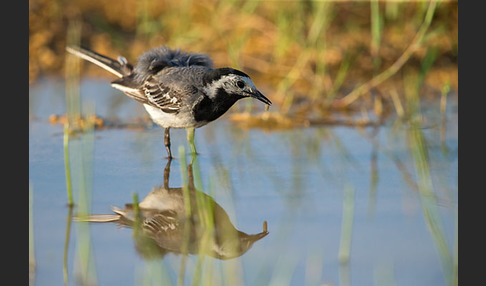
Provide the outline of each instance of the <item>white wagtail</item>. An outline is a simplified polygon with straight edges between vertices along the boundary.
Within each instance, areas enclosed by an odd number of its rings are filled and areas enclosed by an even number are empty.
[[[269,234],[266,221],[263,224],[263,231],[256,234],[248,234],[235,228],[226,211],[210,196],[196,189],[193,182],[192,163],[188,166],[188,185],[187,194],[182,187],[169,187],[169,177],[171,160],[168,160],[164,173],[164,186],[156,186],[139,204],[138,218],[133,204],[126,204],[124,208],[112,207],[113,214],[97,214],[86,216],[75,217],[74,221],[84,221],[96,223],[116,223],[121,226],[128,226],[133,228],[136,250],[144,257],[159,257],[168,253],[185,254],[202,254],[223,260],[239,257],[248,251],[255,242],[263,238]]]
[[[253,97],[270,106],[272,102],[264,96],[256,87],[248,75],[241,71],[228,67],[213,69],[213,62],[209,56],[199,53],[190,53],[179,50],[174,50],[164,46],[153,48],[143,53],[138,59],[138,64],[134,68],[125,58],[120,56],[115,60],[84,48],[71,46],[66,48],[67,51],[99,66],[119,77],[119,78],[111,82],[112,87],[120,90],[130,97],[142,103],[154,122],[165,129],[164,142],[169,158],[172,158],[170,146],[170,128],[187,128],[187,138],[194,154],[196,153],[194,142],[194,129],[201,127],[218,118],[222,115],[238,100],[247,97]]]

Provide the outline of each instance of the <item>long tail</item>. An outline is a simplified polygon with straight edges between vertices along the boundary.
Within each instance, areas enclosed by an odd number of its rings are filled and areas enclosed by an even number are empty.
[[[119,221],[120,217],[120,215],[116,214],[97,214],[99,215],[94,214],[96,215],[91,215],[84,217],[77,217],[79,216],[73,217],[73,221],[77,221],[94,222],[102,223],[111,222],[115,222]]]
[[[97,53],[88,49],[75,46],[67,46],[66,50],[70,53],[88,61],[95,64],[121,78],[128,75],[132,72],[133,66],[127,62],[127,60],[123,57],[118,57],[118,60],[115,60]]]

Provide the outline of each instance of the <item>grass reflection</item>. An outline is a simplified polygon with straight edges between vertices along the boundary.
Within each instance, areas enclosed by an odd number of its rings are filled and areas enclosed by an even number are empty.
[[[457,285],[457,258],[453,248],[448,246],[446,233],[443,226],[443,217],[440,209],[443,204],[439,187],[455,188],[442,180],[448,180],[442,171],[437,172],[437,165],[444,163],[436,157],[432,159],[429,154],[439,143],[443,145],[443,137],[435,134],[442,126],[435,124],[436,114],[429,111],[439,106],[424,106],[421,98],[412,92],[418,93],[419,88],[416,74],[407,74],[404,81],[409,87],[406,104],[406,118],[398,118],[390,124],[359,130],[366,145],[371,147],[371,152],[365,151],[370,154],[368,168],[361,158],[357,158],[355,154],[362,155],[364,151],[347,150],[348,142],[344,140],[330,128],[322,130],[303,129],[281,132],[275,132],[280,139],[279,143],[286,146],[287,154],[281,154],[281,161],[289,160],[290,167],[275,177],[275,190],[286,203],[284,219],[286,232],[277,224],[276,236],[281,238],[277,243],[276,249],[290,248],[291,242],[284,238],[291,236],[292,229],[297,229],[299,222],[292,219],[299,216],[299,210],[310,211],[305,203],[301,204],[299,199],[313,188],[301,178],[316,168],[320,170],[327,179],[346,184],[346,178],[353,180],[347,175],[354,171],[364,170],[369,171],[369,198],[368,212],[374,215],[376,207],[383,208],[383,204],[377,204],[377,199],[396,190],[390,190],[383,195],[378,194],[382,184],[393,179],[380,174],[384,169],[384,163],[390,162],[392,167],[401,178],[405,186],[409,186],[412,193],[419,195],[423,216],[438,253],[446,285]],[[244,145],[246,152],[242,152],[240,147],[234,147],[236,166],[242,170],[240,176],[245,177],[248,161],[266,166],[271,164],[262,160],[258,153],[263,151],[253,146],[251,132],[249,131],[243,135],[238,134],[229,137],[239,146]],[[348,234],[342,238],[343,246],[349,245],[353,227],[349,220],[349,197],[344,190],[344,209],[343,232]],[[397,281],[393,271],[400,272],[402,269],[386,269],[386,272],[376,270],[376,281]],[[276,272],[292,273],[288,268],[303,256],[296,253],[297,257],[291,261],[285,260],[283,255],[279,259],[287,261],[288,265],[271,268]],[[328,152],[339,157],[338,164],[349,163],[340,168],[327,161]],[[453,207],[455,192],[447,194],[448,205]],[[348,250],[347,255],[345,250],[340,251],[339,258],[349,257],[349,248],[342,248]],[[273,171],[267,170],[259,176],[272,177]],[[267,277],[262,273],[270,270],[264,267],[259,277],[264,281]],[[344,284],[350,285],[350,280],[341,276]],[[341,270],[346,274],[350,270],[348,265]],[[447,185],[438,187],[433,183],[444,183]],[[436,154],[448,158],[448,153]],[[422,122],[428,122],[425,128]],[[369,219],[381,219],[379,216]],[[274,144],[270,140],[269,145]],[[408,215],[406,209],[404,215]]]
[[[403,3],[374,1],[350,5],[325,1],[287,1],[283,6],[274,1],[164,1],[122,2],[115,11],[107,1],[96,2],[76,1],[65,3],[36,0],[28,5],[32,13],[29,67],[33,78],[42,67],[53,68],[65,46],[64,40],[55,40],[67,28],[67,41],[89,43],[95,50],[116,56],[119,51],[132,59],[149,47],[162,44],[210,53],[218,63],[248,70],[267,86],[269,96],[276,103],[271,112],[259,114],[261,120],[249,124],[252,116],[242,117],[249,127],[257,127],[267,133],[250,131],[224,124],[225,131],[205,128],[206,153],[202,153],[201,171],[197,157],[186,158],[185,149],[180,149],[176,173],[180,173],[185,216],[197,216],[206,230],[191,253],[190,224],[186,223],[181,236],[182,245],[175,267],[160,258],[160,247],[147,239],[139,222],[134,223],[133,238],[137,250],[145,254],[144,268],[137,277],[137,283],[170,284],[186,285],[237,284],[249,285],[240,259],[221,262],[206,254],[214,241],[216,207],[201,193],[192,194],[191,189],[204,190],[207,196],[220,195],[226,199],[228,216],[235,219],[237,199],[246,197],[238,192],[240,185],[261,188],[248,190],[252,196],[264,196],[273,200],[265,205],[265,214],[273,215],[271,207],[279,208],[282,200],[282,213],[274,214],[271,231],[277,238],[271,248],[276,254],[261,259],[256,280],[276,285],[291,284],[301,264],[305,264],[306,285],[319,284],[329,276],[329,261],[340,261],[338,277],[342,285],[351,285],[351,242],[355,231],[352,217],[359,214],[360,193],[368,194],[368,223],[381,219],[379,210],[390,207],[379,201],[404,185],[421,200],[418,204],[439,257],[447,285],[458,285],[457,212],[453,245],[450,246],[441,207],[442,189],[453,189],[446,198],[455,203],[456,186],[438,181],[430,153],[436,138],[427,137],[430,120],[422,109],[421,100],[437,94],[428,90],[426,84],[434,80],[440,91],[440,137],[443,157],[456,155],[446,144],[448,95],[457,85],[455,75],[457,42],[454,38],[455,25],[448,22],[456,17],[454,4],[431,1],[427,3]],[[79,91],[79,64],[68,56],[65,60],[67,123],[64,135],[64,150],[67,202],[75,207],[78,217],[89,217],[92,187],[94,132],[88,119],[87,128],[76,129],[82,115],[94,115],[94,106],[81,102]],[[295,231],[315,223],[310,216],[314,212],[329,215],[331,211],[322,212],[323,201],[316,201],[323,193],[337,195],[338,217],[324,218],[341,223],[341,232],[325,233],[340,243],[334,252],[323,253],[326,245],[308,245],[306,255],[292,249],[297,247],[292,240]],[[88,223],[80,222],[76,226],[75,272],[81,284],[98,284]],[[154,159],[147,133],[137,132],[138,140],[133,147],[148,171]],[[67,261],[72,211],[70,206],[67,219],[63,271],[66,285],[68,274]],[[376,281],[394,281],[393,272],[401,270],[393,267],[376,269]],[[63,4],[75,15],[92,15],[87,17],[73,17],[66,27],[59,28],[57,18],[63,20]],[[32,205],[30,200],[29,250],[30,266],[34,265]],[[343,131],[335,126],[352,126],[361,136],[352,138],[360,143],[350,142]],[[246,101],[234,107],[234,111],[252,112],[252,102]],[[383,190],[383,185],[390,186],[387,175],[396,173],[400,180],[392,184],[397,189]],[[332,105],[337,102],[349,106],[348,112],[336,113]],[[110,112],[119,108],[122,95],[112,99]],[[227,235],[228,241],[239,238],[234,230]],[[208,187],[204,189],[202,172],[208,179]],[[400,71],[406,76],[401,82]]]
[[[438,204],[431,179],[427,153],[427,144],[423,136],[419,123],[415,123],[411,128],[409,132],[409,138],[411,146],[418,183],[418,189],[426,223],[431,234],[438,252],[445,280],[447,285],[452,285],[456,279],[453,274],[457,275],[457,271],[454,268],[452,252],[446,241],[442,221],[438,207]]]
[[[71,227],[73,215],[73,207],[75,207],[71,204],[69,205],[68,206],[68,213],[66,221],[65,240],[64,244],[63,259],[63,271],[64,285],[69,285],[69,280],[68,261],[68,257],[69,243],[71,239]]]
[[[408,114],[405,120],[389,125],[360,129],[358,133],[351,129],[353,137],[343,129],[319,128],[292,130],[266,134],[254,130],[246,131],[227,124],[219,125],[229,129],[209,132],[208,140],[212,147],[203,148],[202,155],[186,158],[185,149],[181,149],[176,162],[180,162],[174,173],[181,175],[182,186],[207,190],[207,194],[218,194],[217,188],[221,188],[229,198],[229,213],[233,215],[232,203],[242,204],[235,199],[245,197],[237,191],[248,185],[258,173],[258,178],[275,182],[262,194],[255,194],[255,190],[250,190],[251,196],[271,196],[273,191],[285,203],[285,213],[271,223],[273,233],[280,238],[271,249],[285,249],[293,247],[292,232],[300,228],[320,206],[318,201],[309,203],[317,193],[335,192],[336,187],[346,186],[337,195],[343,194],[342,211],[345,215],[346,190],[350,183],[354,186],[353,175],[366,170],[367,184],[358,186],[356,190],[369,190],[368,210],[383,208],[382,195],[390,195],[382,191],[382,183],[389,179],[383,175],[383,163],[390,163],[403,178],[399,184],[404,182],[420,196],[428,197],[426,189],[431,189],[435,198],[422,199],[423,213],[432,236],[438,252],[443,248],[451,253],[444,255],[442,259],[450,261],[442,264],[443,269],[452,271],[451,280],[457,279],[457,255],[451,246],[447,249],[447,234],[442,227],[436,227],[436,220],[441,218],[440,201],[436,183],[433,162],[437,162],[437,158],[431,158],[430,153],[439,137],[430,128],[424,129],[422,122],[431,122],[420,103],[407,104],[407,110],[412,110],[422,115]],[[146,260],[143,271],[137,273],[137,281],[150,283],[173,278],[170,273],[176,273],[175,284],[206,284],[217,281],[246,284],[245,267],[240,261],[222,264],[207,256],[199,255],[193,259],[178,255],[177,265],[171,267],[160,261]],[[314,246],[310,245],[306,252],[295,252],[277,255],[283,261],[278,265],[266,258],[259,262],[262,266],[254,281],[262,281],[278,284],[282,277],[293,279],[294,275],[301,275],[301,265],[306,264],[306,284],[329,277],[329,260],[339,260],[343,253],[314,253]],[[69,138],[72,173],[77,175],[72,177],[75,198],[81,186],[78,181],[81,175],[89,181],[90,158],[86,161],[87,173],[77,172],[80,158],[72,154],[82,149],[89,152],[90,135],[81,133]],[[139,145],[130,145],[140,151],[141,161],[149,160],[147,166],[156,159],[150,158],[151,145],[146,142],[142,149]],[[308,182],[309,174],[322,175],[322,182],[331,187],[315,189],[313,183]],[[392,274],[389,269],[376,269],[376,281],[389,281]],[[352,263],[337,270],[344,285],[349,280]],[[213,229],[212,217],[205,214],[200,216],[208,229]],[[199,163],[202,158],[203,174],[208,175],[208,187],[204,189]],[[203,205],[205,200],[200,197],[189,197],[188,202]],[[264,141],[272,149],[271,153],[259,144],[260,136],[266,136]],[[355,232],[351,226],[351,232],[347,231],[348,243]],[[343,215],[343,237],[346,229],[344,222],[350,216]],[[210,237],[203,237],[201,244],[207,244]],[[141,278],[142,272],[154,277]],[[350,144],[350,138],[354,141],[360,141],[360,144]],[[276,169],[268,168],[275,165],[273,159],[277,162]],[[409,101],[417,99],[409,94]],[[442,153],[432,153],[441,156],[448,156]],[[370,220],[381,218],[373,215]],[[230,149],[220,149],[221,144],[226,147]],[[354,261],[351,254],[348,261]],[[235,188],[235,178],[239,181]],[[160,274],[162,270],[169,274]],[[266,213],[273,213],[270,208]],[[344,246],[346,240],[341,238]]]
[[[153,262],[174,253],[179,259],[179,265],[177,271],[177,285],[186,285],[190,282],[194,285],[213,285],[214,280],[221,280],[224,285],[244,285],[242,266],[240,260],[234,259],[246,253],[253,245],[257,241],[268,235],[266,221],[263,225],[263,231],[257,234],[247,234],[236,229],[227,212],[210,196],[200,191],[195,189],[194,178],[198,178],[201,174],[195,174],[193,166],[197,160],[196,156],[191,156],[191,162],[187,164],[185,154],[185,148],[180,146],[178,159],[181,165],[182,188],[169,187],[170,168],[172,160],[168,159],[164,172],[164,185],[155,187],[140,203],[135,193],[132,204],[126,204],[124,209],[113,207],[113,214],[76,216],[75,220],[80,223],[95,222],[113,222],[133,229],[132,235],[137,253],[147,261],[146,267],[152,269],[165,266]],[[142,281],[152,281],[160,277],[167,281],[168,276],[163,277],[158,274],[153,277],[142,279]],[[165,274],[171,273],[169,269],[163,269]],[[217,262],[224,259],[224,263]]]
[[[354,206],[354,188],[350,186],[346,186],[344,190],[343,199],[343,214],[342,219],[341,238],[339,251],[338,256],[340,263],[345,264],[349,262],[351,249],[352,235],[353,226]]]
[[[422,109],[419,93],[419,84],[409,72],[404,79],[408,87],[407,92],[408,103],[410,112],[409,128],[407,134],[408,143],[413,160],[418,190],[425,220],[432,237],[439,256],[445,281],[447,285],[452,285],[456,279],[452,276],[456,271],[453,262],[452,251],[447,244],[442,220],[439,209],[439,203],[437,200],[438,195],[434,186],[430,169],[429,144],[423,133],[423,127],[424,115]]]

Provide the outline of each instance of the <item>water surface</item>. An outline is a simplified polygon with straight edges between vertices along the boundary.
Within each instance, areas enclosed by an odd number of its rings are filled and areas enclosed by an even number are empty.
[[[242,256],[228,260],[221,260],[208,256],[169,254],[157,259],[146,259],[137,252],[132,228],[118,226],[114,223],[90,224],[71,222],[67,201],[63,141],[63,126],[50,124],[47,117],[52,114],[65,114],[66,108],[63,81],[44,80],[30,87],[29,163],[29,177],[33,192],[33,218],[35,258],[35,285],[76,285],[83,267],[81,249],[89,249],[92,280],[101,285],[138,285],[150,281],[164,281],[176,285],[182,276],[185,285],[191,285],[196,280],[210,280],[214,286],[238,282],[243,285],[402,285],[450,285],[454,278],[454,264],[457,260],[458,152],[457,96],[448,97],[446,118],[440,115],[438,102],[424,102],[422,108],[424,120],[419,130],[406,123],[393,120],[378,128],[356,128],[336,126],[321,126],[267,132],[257,129],[245,130],[228,120],[228,115],[196,131],[196,144],[199,154],[195,161],[198,189],[208,195],[224,209],[237,229],[250,234],[262,232],[262,222],[267,220],[269,234],[257,242]],[[95,131],[92,136],[72,137],[70,141],[74,196],[75,202],[79,202],[78,189],[83,188],[90,192],[89,207],[90,213],[109,214],[112,206],[122,207],[132,201],[135,192],[142,201],[154,187],[163,185],[166,152],[163,143],[163,129],[156,126],[143,126],[139,128],[108,128]],[[135,122],[146,115],[141,106],[110,87],[106,80],[82,80],[81,89],[82,100],[93,105],[97,115],[120,122]],[[182,159],[177,155],[171,164],[170,183],[172,187],[183,187]],[[177,154],[179,146],[187,147],[185,130],[171,130],[173,154]],[[343,263],[338,256],[346,251],[349,238],[349,260]],[[84,153],[81,158],[74,153],[80,150]],[[186,165],[190,164],[190,155],[186,154]]]

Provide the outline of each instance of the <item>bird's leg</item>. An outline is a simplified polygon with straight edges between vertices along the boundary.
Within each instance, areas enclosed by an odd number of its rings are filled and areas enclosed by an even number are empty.
[[[168,161],[164,170],[164,187],[167,191],[169,189],[169,185],[170,167],[172,158],[168,158]]]
[[[189,143],[192,153],[193,154],[197,154],[197,153],[194,141],[195,133],[195,128],[187,128],[187,140]]]
[[[171,147],[170,138],[170,128],[165,128],[164,142],[165,146],[166,149],[168,154],[168,158],[171,159],[173,158],[171,152],[170,145]]]

